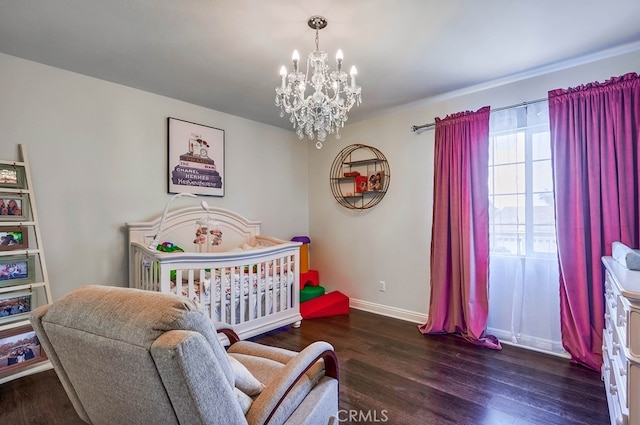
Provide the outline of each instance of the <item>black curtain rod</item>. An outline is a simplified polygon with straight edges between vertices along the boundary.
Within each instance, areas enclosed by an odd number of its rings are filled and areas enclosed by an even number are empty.
[[[548,98],[544,98],[531,101],[526,101],[521,103],[494,109],[491,109],[491,112],[495,112],[513,108],[526,106],[532,104],[533,104],[548,100]],[[411,129],[412,132],[415,132],[421,129],[426,129],[430,128],[435,127],[436,123],[435,122],[431,123],[416,126],[416,125],[412,126]]]

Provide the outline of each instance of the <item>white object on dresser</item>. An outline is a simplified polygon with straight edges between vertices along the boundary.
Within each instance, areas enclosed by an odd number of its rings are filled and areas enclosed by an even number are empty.
[[[603,257],[602,261],[605,267],[606,274],[605,279],[605,326],[603,334],[603,363],[601,371],[605,386],[610,415],[611,424],[622,425],[631,425],[640,424],[640,271],[629,270],[619,263],[612,257]]]

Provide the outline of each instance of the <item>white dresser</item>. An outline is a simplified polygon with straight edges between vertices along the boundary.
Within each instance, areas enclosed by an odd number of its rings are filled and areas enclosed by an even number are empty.
[[[603,356],[602,377],[604,381],[611,420],[611,424],[626,425],[640,425],[640,271],[633,271],[626,268],[611,257],[602,257],[606,272],[605,289],[606,308],[605,313],[605,327],[603,335]]]

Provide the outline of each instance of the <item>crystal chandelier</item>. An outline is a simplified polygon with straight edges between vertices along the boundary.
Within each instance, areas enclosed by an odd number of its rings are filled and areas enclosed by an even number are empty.
[[[306,73],[299,72],[299,61],[300,57],[298,51],[294,50],[292,58],[293,70],[288,74],[285,65],[280,69],[281,86],[276,88],[275,104],[281,108],[280,116],[284,117],[284,113],[291,114],[290,121],[295,129],[299,139],[303,139],[305,135],[311,140],[317,137],[316,148],[320,149],[327,134],[335,134],[336,139],[340,139],[340,130],[348,119],[347,114],[354,104],[360,105],[361,99],[361,88],[355,84],[355,77],[357,73],[355,66],[350,69],[350,82],[346,73],[342,71],[343,52],[339,49],[336,55],[337,66],[335,71],[330,71],[327,61],[327,53],[319,50],[319,30],[327,27],[327,20],[320,16],[312,16],[308,21],[308,26],[315,30],[315,51],[308,55]],[[313,87],[313,93],[305,97],[307,83]]]

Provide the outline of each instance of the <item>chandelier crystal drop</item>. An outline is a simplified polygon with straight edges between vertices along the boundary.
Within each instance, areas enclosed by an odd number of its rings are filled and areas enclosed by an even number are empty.
[[[306,135],[310,141],[317,137],[316,148],[320,149],[328,134],[335,134],[336,139],[340,139],[340,130],[348,119],[347,114],[354,104],[359,105],[361,101],[361,87],[356,85],[356,78],[357,72],[354,65],[350,71],[350,78],[342,69],[343,55],[340,49],[336,55],[336,70],[331,71],[327,63],[328,53],[319,50],[319,30],[327,26],[327,20],[320,16],[314,16],[308,19],[308,25],[316,31],[315,42],[315,50],[308,55],[307,64],[305,73],[300,72],[299,67],[300,57],[298,51],[294,50],[292,58],[293,70],[289,73],[284,65],[280,70],[281,86],[275,89],[276,93],[275,104],[281,108],[280,116],[284,117],[285,113],[290,115],[289,119],[300,140]],[[307,97],[305,93],[308,84],[314,91]]]

